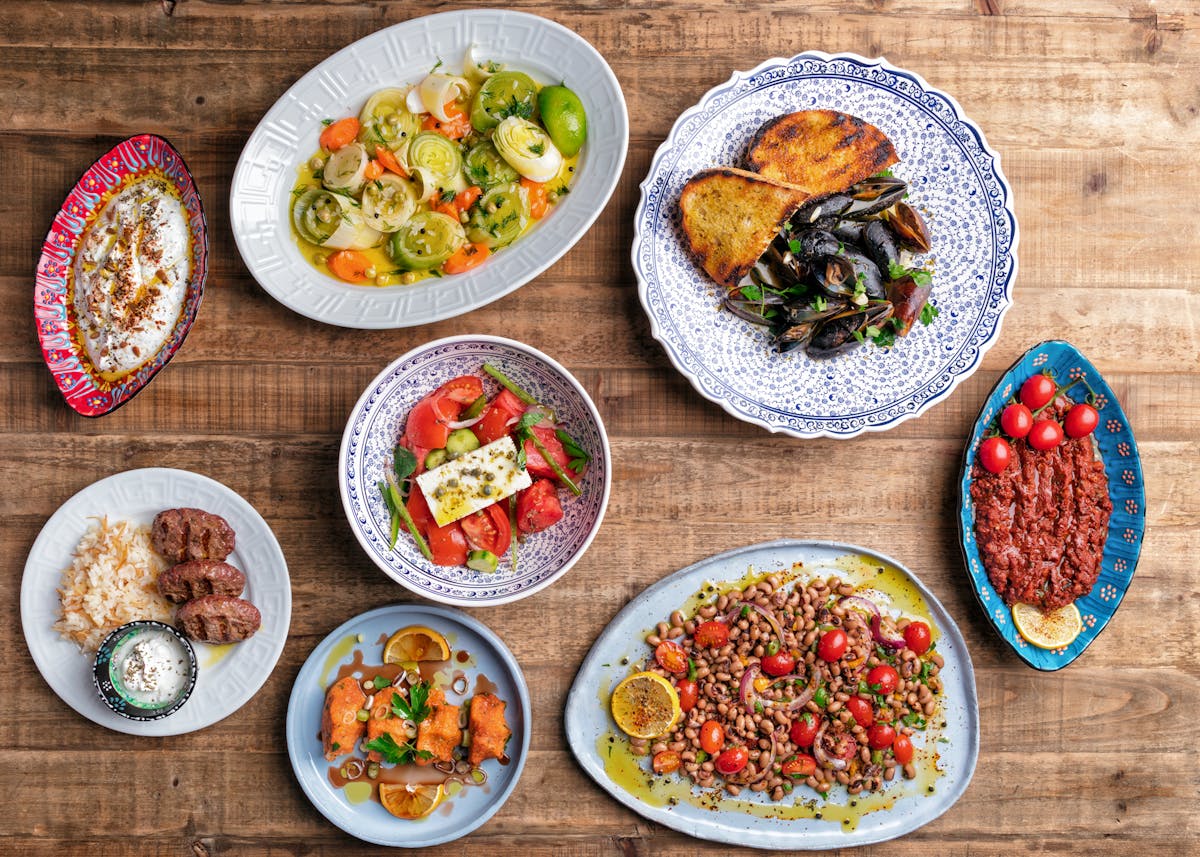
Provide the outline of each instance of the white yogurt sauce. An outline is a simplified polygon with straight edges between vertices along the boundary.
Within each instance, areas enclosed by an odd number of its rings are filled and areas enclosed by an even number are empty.
[[[191,269],[188,216],[172,185],[160,177],[149,177],[133,183],[112,197],[82,236],[73,267],[73,305],[81,339],[91,362],[101,376],[111,381],[129,373],[154,357],[167,341],[182,313]]]
[[[175,700],[185,688],[189,674],[187,657],[178,641],[165,632],[151,631],[142,634],[116,652],[112,663],[123,687],[136,702],[144,707],[159,707]]]

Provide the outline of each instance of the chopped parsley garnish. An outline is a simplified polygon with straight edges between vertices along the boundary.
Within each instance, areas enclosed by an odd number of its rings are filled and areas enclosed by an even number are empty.
[[[544,143],[539,142],[529,146],[529,151],[534,154],[540,156],[545,153],[545,147]]]
[[[325,118],[321,120],[321,124],[327,127],[335,121],[331,118]]]
[[[410,741],[399,745],[390,734],[385,733],[363,745],[367,750],[376,752],[388,763],[394,765],[401,765],[410,763],[415,759],[425,760],[433,757],[431,752],[423,750],[418,750]]]
[[[393,693],[391,703],[391,709],[394,715],[408,720],[417,725],[421,722],[431,713],[427,702],[430,686],[426,681],[421,681],[411,686],[407,701],[397,693]]]
[[[921,312],[919,318],[923,325],[929,325],[940,313],[939,309],[931,303],[926,303]]]

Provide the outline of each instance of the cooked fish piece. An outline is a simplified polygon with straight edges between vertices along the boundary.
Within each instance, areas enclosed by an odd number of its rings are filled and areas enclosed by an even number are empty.
[[[777,117],[762,126],[751,142],[747,158],[748,167],[766,178],[803,187],[813,195],[841,192],[896,163],[899,159],[890,141],[879,129],[857,117],[834,110],[807,110]]]
[[[432,755],[423,759],[418,756],[416,764],[424,766],[440,761],[444,762],[453,760],[453,751],[462,742],[462,731],[459,727],[459,718],[460,706],[446,703],[443,690],[438,689],[430,692],[428,700],[431,712],[419,725],[416,745],[418,752],[425,751]]]
[[[810,196],[805,190],[762,177],[754,173],[732,168],[716,168],[702,171],[691,178],[684,187],[679,200],[683,228],[691,253],[711,278],[728,289],[734,288],[758,261],[783,224]]]
[[[470,745],[468,759],[471,765],[478,765],[487,759],[500,758],[504,753],[507,742],[511,736],[511,732],[505,721],[506,702],[493,694],[485,693],[475,695],[471,701],[469,716]]]
[[[410,740],[405,730],[403,718],[395,716],[391,709],[391,696],[393,691],[388,689],[376,696],[367,724],[367,735],[368,743],[385,734],[390,735],[397,745],[403,745]],[[383,757],[377,751],[370,751],[368,755],[371,761],[381,762]]]
[[[367,724],[357,719],[357,713],[366,705],[366,697],[358,681],[353,676],[347,676],[332,684],[327,691],[323,710],[321,735],[326,759],[332,761],[338,756],[353,753],[366,730]]]

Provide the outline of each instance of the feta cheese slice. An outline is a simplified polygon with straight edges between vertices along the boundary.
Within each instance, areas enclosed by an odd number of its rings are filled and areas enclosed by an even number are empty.
[[[531,485],[532,481],[527,471],[517,467],[517,449],[512,439],[506,436],[419,475],[416,480],[438,525],[443,526],[472,514]]]

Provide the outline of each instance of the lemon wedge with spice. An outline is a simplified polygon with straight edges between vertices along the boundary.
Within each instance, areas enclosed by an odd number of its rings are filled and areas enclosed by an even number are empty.
[[[1012,613],[1014,625],[1022,637],[1034,646],[1049,650],[1062,648],[1073,642],[1083,629],[1083,625],[1080,613],[1076,605],[1072,603],[1045,613],[1038,607],[1027,604],[1019,603],[1012,606]]]
[[[613,716],[619,728],[633,738],[651,739],[669,732],[681,718],[681,710],[678,694],[674,686],[659,674],[643,671],[629,676],[619,683],[612,693],[611,708]]]
[[[390,664],[398,664],[428,661],[442,661],[450,659],[450,649],[446,638],[440,633],[425,626],[410,626],[394,632],[384,646],[384,662]]]

